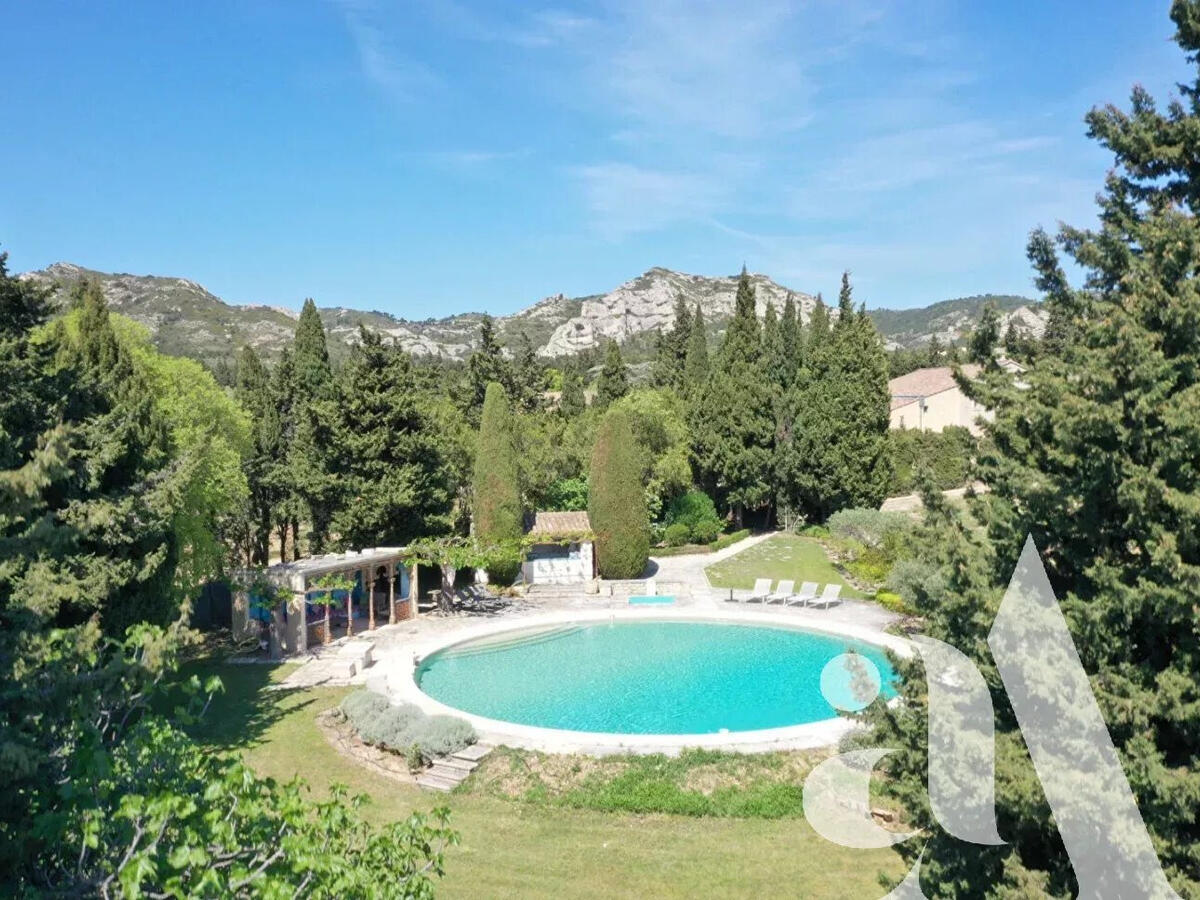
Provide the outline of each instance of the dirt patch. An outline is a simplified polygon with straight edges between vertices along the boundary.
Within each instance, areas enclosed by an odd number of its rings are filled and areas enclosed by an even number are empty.
[[[342,755],[384,777],[407,784],[416,784],[415,780],[404,759],[396,754],[363,743],[352,726],[336,708],[321,712],[316,719],[317,725],[328,742]]]

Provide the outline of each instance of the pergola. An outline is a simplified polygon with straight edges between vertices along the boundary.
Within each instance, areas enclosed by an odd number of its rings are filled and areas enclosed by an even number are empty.
[[[271,658],[304,653],[311,643],[320,643],[325,639],[323,618],[309,617],[308,608],[311,594],[329,590],[320,583],[330,576],[344,575],[361,583],[367,606],[367,630],[372,631],[380,624],[391,624],[417,616],[418,566],[416,561],[408,561],[411,555],[407,548],[384,548],[376,547],[317,556],[271,566],[266,571],[267,579],[285,594],[285,598],[270,608],[269,636]],[[232,623],[235,638],[252,637],[256,627],[248,591],[242,588],[234,596]],[[386,578],[387,588],[387,620],[381,623],[376,619],[375,586],[380,577]],[[354,635],[353,590],[347,592],[346,636]],[[407,598],[396,598],[397,576],[405,569],[409,575],[409,589]],[[309,630],[313,628],[321,629],[314,640]]]

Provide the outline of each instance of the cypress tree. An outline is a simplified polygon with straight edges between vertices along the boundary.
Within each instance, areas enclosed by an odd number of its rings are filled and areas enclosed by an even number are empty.
[[[564,365],[562,375],[562,387],[559,408],[560,414],[566,418],[573,418],[581,414],[587,407],[583,379],[577,359],[570,359]]]
[[[892,472],[888,436],[889,420],[888,359],[875,326],[865,312],[855,311],[848,279],[844,279],[839,305],[839,318],[828,340],[811,343],[805,364],[782,406],[774,463],[779,489],[789,504],[815,521],[822,521],[839,509],[854,507],[878,507],[885,496]]]
[[[542,400],[543,382],[543,367],[538,358],[534,347],[527,333],[521,332],[518,339],[518,348],[515,360],[512,366],[512,378],[513,402],[522,411],[531,412],[539,408]]]
[[[762,330],[762,351],[764,367],[770,382],[776,394],[780,393],[787,380],[788,356],[784,340],[782,327],[777,317],[773,303],[768,302],[765,311]]]
[[[311,298],[307,298],[304,302],[295,333],[292,350],[298,397],[302,403],[308,403],[325,395],[332,381],[332,372],[324,327],[314,302]]]
[[[597,380],[597,390],[594,403],[598,409],[605,409],[614,402],[627,394],[629,389],[627,369],[623,361],[619,346],[614,339],[609,339],[605,349],[604,363]]]
[[[820,349],[828,346],[831,330],[830,316],[828,307],[824,304],[821,294],[818,294],[807,326],[804,344],[814,353],[819,353]]]
[[[673,324],[670,330],[659,332],[656,338],[655,349],[655,356],[652,368],[652,383],[657,387],[666,387],[683,394],[688,343],[692,330],[692,314],[681,291],[676,295]]]
[[[253,348],[246,345],[238,355],[235,379],[235,395],[250,416],[252,431],[252,447],[243,465],[250,491],[247,515],[249,529],[248,564],[262,566],[268,564],[270,539],[277,500],[277,490],[273,474],[274,467],[279,464],[280,444],[280,420],[269,376]]]
[[[588,505],[589,520],[594,533],[598,569],[601,577],[613,579],[637,578],[644,571],[649,557],[649,532],[643,485],[641,481],[642,463],[628,414],[619,406],[608,411],[601,420],[591,460]]]
[[[734,313],[712,367],[702,395],[694,399],[691,418],[693,429],[693,454],[702,479],[713,486],[724,503],[733,510],[735,521],[740,527],[745,511],[761,509],[770,499],[770,467],[775,428],[771,394],[763,389],[767,379],[761,345],[761,333],[755,309],[755,292],[744,267],[738,282]]]
[[[801,323],[793,294],[788,292],[780,322],[780,338],[784,349],[782,381],[785,389],[793,383],[803,358],[803,337]]]
[[[305,301],[298,323],[292,350],[294,432],[288,454],[289,473],[297,497],[306,511],[311,524],[312,552],[321,552],[327,539],[336,501],[333,484],[329,473],[330,461],[328,457],[334,450],[334,439],[329,427],[337,412],[332,407],[334,390],[325,332],[314,302],[310,298]],[[299,554],[298,540],[294,550]]]
[[[339,375],[331,430],[337,450],[331,461],[332,492],[336,501],[331,524],[345,547],[404,545],[417,538],[447,531],[454,485],[442,451],[435,423],[427,416],[409,355],[395,345],[385,344],[379,333],[361,326],[358,342]]]
[[[478,426],[488,385],[493,382],[497,382],[510,389],[513,383],[513,373],[511,363],[506,359],[495,334],[494,320],[486,314],[481,317],[479,329],[479,344],[468,359],[465,387],[464,410],[472,427]]]
[[[475,535],[486,545],[518,540],[523,535],[523,512],[519,490],[517,454],[513,430],[513,416],[503,386],[494,381],[487,388],[478,438],[473,480],[473,526]]]
[[[292,539],[293,558],[300,557],[299,522],[305,512],[304,500],[295,478],[293,465],[299,414],[295,371],[291,349],[284,347],[271,378],[271,392],[278,420],[278,442],[273,455],[274,463],[268,470],[268,480],[275,496],[272,519],[279,543],[281,561],[288,561],[286,553],[289,533]]]
[[[684,397],[691,397],[706,384],[709,372],[708,341],[706,325],[701,307],[698,302],[691,317],[691,328],[687,341],[684,370]]]

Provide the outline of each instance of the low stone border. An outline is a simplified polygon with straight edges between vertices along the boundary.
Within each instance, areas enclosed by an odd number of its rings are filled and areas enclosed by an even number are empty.
[[[393,753],[363,743],[353,728],[335,708],[321,712],[316,718],[317,725],[325,738],[338,753],[377,774],[395,781],[416,786],[416,781],[403,758]]]
[[[731,605],[713,610],[652,608],[562,611],[517,621],[480,623],[456,632],[433,635],[382,658],[368,679],[368,687],[390,696],[393,701],[411,702],[430,714],[452,715],[470,722],[482,740],[495,744],[554,753],[579,753],[599,756],[623,753],[660,753],[675,755],[685,748],[699,747],[749,753],[783,750],[803,750],[834,746],[856,726],[853,720],[841,717],[770,729],[709,734],[628,734],[583,732],[537,727],[490,719],[447,706],[421,691],[415,680],[418,661],[443,648],[485,637],[524,631],[552,625],[612,621],[691,621],[776,627],[841,636],[893,650],[902,657],[914,656],[913,646],[904,638],[857,625],[832,620],[815,611],[795,610],[790,615],[756,610],[752,615]]]

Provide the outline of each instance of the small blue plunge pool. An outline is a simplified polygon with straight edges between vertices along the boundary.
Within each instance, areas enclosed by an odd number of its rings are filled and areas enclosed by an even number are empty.
[[[634,734],[705,734],[773,728],[821,721],[839,714],[830,700],[845,708],[858,708],[874,688],[886,699],[895,695],[896,675],[881,648],[849,639],[784,627],[684,621],[646,621],[567,625],[534,631],[510,632],[446,648],[427,657],[415,673],[421,690],[442,703],[475,715],[519,724],[577,731]]]

